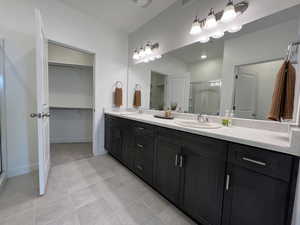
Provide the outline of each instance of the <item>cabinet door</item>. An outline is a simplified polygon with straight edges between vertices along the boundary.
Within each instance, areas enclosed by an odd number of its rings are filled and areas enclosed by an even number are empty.
[[[170,140],[170,139],[159,136],[157,140],[156,154],[155,169],[155,185],[158,190],[167,198],[174,203],[178,205],[179,193],[179,177],[180,173],[179,168],[177,165],[177,161],[180,151],[180,145],[174,144],[174,140]]]
[[[288,183],[278,179],[274,178],[237,166],[229,164],[228,171],[228,184],[225,193],[223,220],[223,225],[285,225],[287,212],[288,192]]]
[[[110,128],[111,134],[110,153],[115,157],[120,160],[122,160],[122,131],[120,123],[117,119],[116,121],[113,120]]]
[[[184,211],[203,225],[221,225],[222,208],[224,185],[224,181],[226,170],[226,157],[227,147],[225,143],[214,142],[210,141],[201,141],[194,143],[189,142],[183,146],[180,160],[181,172],[181,197],[180,206]]]
[[[111,131],[110,127],[111,125],[110,120],[111,120],[109,116],[105,115],[105,142],[104,146],[106,150],[110,152],[111,151],[110,147],[111,149]]]
[[[127,121],[123,124],[122,129],[122,134],[123,138],[122,143],[123,141],[122,157],[122,161],[127,167],[131,169],[133,168],[134,150],[134,139],[133,130],[130,120],[128,123]]]

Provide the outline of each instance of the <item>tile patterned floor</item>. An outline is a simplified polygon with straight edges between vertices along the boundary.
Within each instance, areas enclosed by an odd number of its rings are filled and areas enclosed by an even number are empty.
[[[35,191],[35,176],[30,174],[10,179],[0,195],[0,225],[189,225],[195,223],[188,218],[137,177],[108,155],[79,160],[60,165],[54,166],[51,170],[49,180],[47,195],[41,197],[37,197]]]
[[[63,164],[74,161],[92,157],[93,156],[92,149],[92,143],[63,143],[61,144],[51,144],[50,148],[51,152],[51,162],[52,166],[62,165]]]

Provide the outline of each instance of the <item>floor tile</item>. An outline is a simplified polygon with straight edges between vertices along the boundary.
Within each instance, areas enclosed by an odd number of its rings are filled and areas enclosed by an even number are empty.
[[[78,157],[75,152],[71,153],[64,153],[62,148],[66,147],[66,151],[81,147],[74,147],[63,145],[57,147],[59,152],[56,157],[62,155],[51,168],[46,195],[41,197],[37,196],[34,178],[34,174],[30,174],[10,179],[4,189],[0,194],[0,225],[191,225],[195,223],[173,206],[139,178],[109,155],[99,156],[91,158],[83,158],[82,150],[77,149]]]

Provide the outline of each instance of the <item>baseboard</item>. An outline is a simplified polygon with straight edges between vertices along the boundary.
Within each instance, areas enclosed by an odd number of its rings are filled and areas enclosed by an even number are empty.
[[[9,169],[8,169],[7,173],[7,177],[13,177],[23,175],[28,173],[32,173],[31,172],[38,169],[38,164],[35,163],[35,164],[30,165],[22,167],[15,168]]]
[[[98,148],[96,152],[92,152],[94,153],[94,156],[99,156],[107,154],[107,152],[104,147],[100,147],[102,148]]]
[[[92,138],[54,138],[56,139],[52,139],[51,138],[50,143],[55,143],[53,144],[58,143],[56,144],[61,143],[77,143],[88,142],[92,142]]]
[[[7,180],[6,174],[3,172],[0,176],[0,192],[1,192]]]

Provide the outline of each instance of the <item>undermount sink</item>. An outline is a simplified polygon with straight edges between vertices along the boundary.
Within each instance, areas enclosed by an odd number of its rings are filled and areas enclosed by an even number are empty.
[[[185,127],[195,128],[210,129],[217,129],[223,127],[220,124],[207,122],[200,122],[193,120],[177,120],[174,122],[178,125]]]

